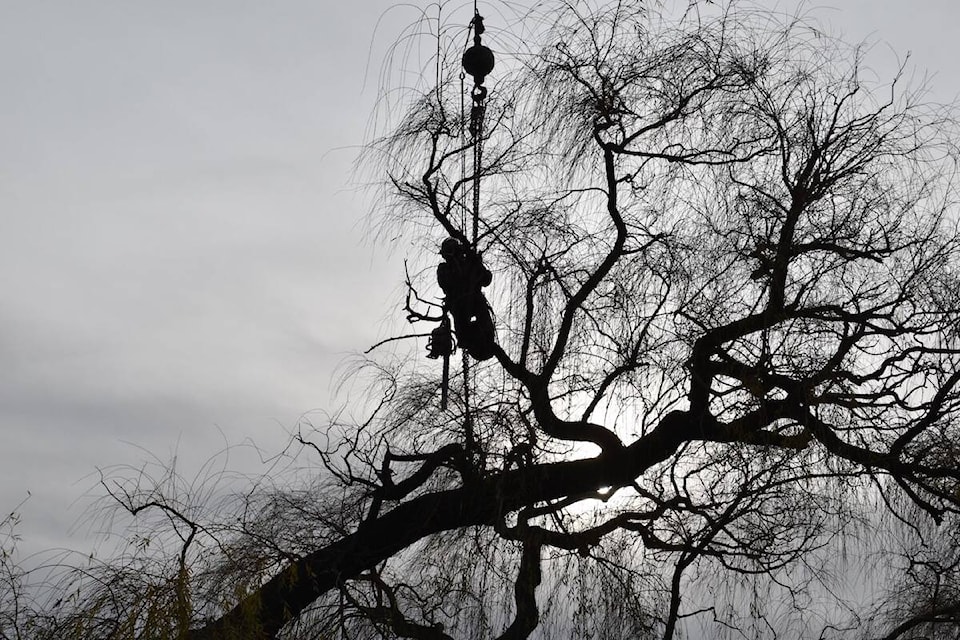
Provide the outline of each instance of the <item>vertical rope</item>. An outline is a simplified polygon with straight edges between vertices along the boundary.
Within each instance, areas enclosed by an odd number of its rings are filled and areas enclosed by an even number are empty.
[[[465,74],[462,70],[459,75],[460,81],[460,110],[461,132],[461,141],[466,145],[467,133],[466,115],[465,104]],[[466,228],[468,211],[465,205],[461,211],[461,228]],[[467,174],[465,154],[461,154],[461,176],[465,179]]]
[[[442,370],[441,395],[441,402],[440,407],[442,411],[446,411],[448,406],[449,384],[449,375],[450,355],[445,353],[443,357]]]
[[[480,205],[480,177],[482,162],[482,151],[485,98],[485,91],[478,94],[475,86],[472,98],[474,102],[471,112],[471,132],[474,144],[473,155],[473,174],[472,227],[471,245],[474,251],[477,249],[479,225]],[[464,351],[462,355],[463,365],[465,418],[464,422],[466,446],[468,451],[474,451],[477,445],[470,405],[470,367],[467,355]],[[478,15],[475,2],[475,16]]]
[[[480,176],[482,165],[483,130],[485,106],[482,100],[476,104],[476,119],[474,131],[474,167],[473,196],[472,245],[475,250],[477,246],[478,237],[480,198]]]
[[[463,384],[464,420],[465,440],[466,448],[468,452],[474,451],[476,447],[476,441],[470,403],[470,367],[467,353],[463,350],[462,355]]]

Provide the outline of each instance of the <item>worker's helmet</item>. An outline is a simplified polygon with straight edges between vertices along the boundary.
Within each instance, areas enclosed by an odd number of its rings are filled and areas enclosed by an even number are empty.
[[[460,243],[456,238],[449,237],[442,242],[440,250],[440,255],[445,258],[450,258],[456,255],[460,250]]]

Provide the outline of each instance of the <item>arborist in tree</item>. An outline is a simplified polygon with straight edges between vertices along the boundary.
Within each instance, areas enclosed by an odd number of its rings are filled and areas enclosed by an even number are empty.
[[[443,360],[443,374],[441,386],[441,409],[447,409],[450,357],[458,347],[477,360],[485,360],[494,356],[496,335],[490,307],[481,289],[490,284],[492,276],[476,249],[479,229],[480,184],[483,145],[486,89],[483,85],[485,77],[494,69],[494,53],[482,43],[481,36],[485,31],[482,17],[474,5],[474,19],[469,23],[473,33],[473,45],[465,51],[462,60],[464,73],[473,77],[472,102],[468,130],[473,142],[472,215],[472,243],[466,235],[448,238],[442,243],[440,253],[443,260],[437,268],[437,280],[444,294],[443,312],[438,326],[430,332],[427,347],[427,358]],[[465,356],[463,361],[464,373],[464,406],[468,404],[467,398],[468,362]],[[412,320],[437,320],[411,311]],[[472,440],[472,436],[467,436],[468,445]],[[467,425],[467,434],[472,432]]]
[[[483,264],[480,255],[471,247],[454,238],[448,238],[442,243],[440,253],[444,261],[437,266],[437,281],[445,296],[444,307],[453,318],[455,333],[459,346],[477,360],[486,360],[494,355],[495,331],[488,303],[481,289],[490,284],[493,275]]]

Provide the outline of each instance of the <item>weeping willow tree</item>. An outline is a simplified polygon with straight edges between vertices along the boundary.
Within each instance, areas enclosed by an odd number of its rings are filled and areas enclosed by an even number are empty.
[[[907,637],[908,633],[956,635],[960,602],[955,546],[933,542],[956,537],[960,493],[960,249],[955,198],[956,125],[949,110],[928,104],[897,74],[880,80],[866,67],[865,49],[836,40],[805,20],[750,6],[558,2],[537,9],[482,35],[498,57],[481,96],[460,73],[466,26],[439,42],[436,85],[408,91],[365,157],[383,179],[378,221],[413,244],[404,308],[420,336],[431,333],[457,293],[437,283],[438,248],[449,237],[493,275],[489,286],[458,281],[495,325],[495,337],[480,361],[462,349],[451,355],[448,381],[439,363],[390,344],[375,349],[356,369],[370,411],[359,420],[339,418],[301,430],[298,482],[265,479],[241,496],[199,510],[168,476],[108,485],[117,503],[143,518],[141,529],[167,541],[145,571],[88,570],[65,621],[82,625],[85,637],[274,638],[668,638],[699,633],[745,637]],[[842,579],[867,570],[881,583],[865,590]],[[144,601],[164,602],[161,622]],[[453,317],[455,339],[471,320]]]

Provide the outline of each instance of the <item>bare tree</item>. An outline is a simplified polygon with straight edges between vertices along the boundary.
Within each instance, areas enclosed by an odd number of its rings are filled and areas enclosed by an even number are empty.
[[[882,537],[882,549],[875,554],[880,564],[886,566],[891,579],[885,584],[875,612],[868,619],[874,632],[870,637],[891,640],[910,638],[926,638],[938,640],[956,637],[960,624],[960,531],[955,514],[950,514],[940,526],[924,516],[916,505],[901,502],[895,512],[884,514],[888,521]]]
[[[24,602],[26,598],[23,592],[25,572],[16,556],[16,547],[19,540],[15,528],[19,521],[19,514],[14,510],[0,519],[0,640],[19,640],[25,636],[25,627],[27,623]]]
[[[215,515],[202,516],[138,476],[131,485],[107,485],[127,510],[163,514],[179,538],[166,573],[173,610],[168,638],[519,638],[536,637],[673,638],[686,627],[768,637],[856,631],[870,613],[853,608],[835,586],[839,549],[881,526],[874,505],[914,522],[917,545],[956,530],[960,399],[960,247],[956,231],[954,121],[949,110],[928,105],[897,76],[886,82],[872,79],[862,50],[829,37],[808,22],[754,8],[705,5],[678,12],[643,2],[594,6],[562,1],[510,26],[529,43],[523,49],[507,30],[485,35],[499,49],[480,128],[464,97],[457,50],[441,58],[439,86],[421,92],[370,151],[385,180],[384,222],[417,241],[422,251],[408,278],[407,311],[412,319],[437,318],[441,295],[430,261],[446,236],[470,245],[493,275],[486,293],[496,320],[493,358],[453,366],[446,408],[441,407],[440,369],[394,354],[362,361],[355,374],[367,384],[368,415],[355,421],[336,416],[297,438],[303,456],[323,464],[299,484],[259,485]],[[891,638],[937,614],[937,602],[903,593],[897,618],[884,621]],[[126,628],[91,637],[147,637],[154,624],[141,617]],[[144,591],[129,590],[107,609],[117,615]]]

